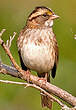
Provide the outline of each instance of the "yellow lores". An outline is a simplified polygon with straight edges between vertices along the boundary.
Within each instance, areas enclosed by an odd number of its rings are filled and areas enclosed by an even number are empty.
[[[47,15],[52,15],[52,12],[51,11],[47,11]]]

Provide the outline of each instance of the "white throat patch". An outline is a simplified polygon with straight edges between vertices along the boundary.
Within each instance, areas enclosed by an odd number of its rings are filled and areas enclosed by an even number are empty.
[[[47,21],[45,22],[45,26],[48,26],[52,27],[53,25],[53,20],[49,21]]]

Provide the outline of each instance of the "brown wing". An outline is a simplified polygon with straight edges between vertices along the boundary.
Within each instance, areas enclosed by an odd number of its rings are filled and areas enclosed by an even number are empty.
[[[54,46],[55,56],[55,60],[54,64],[51,75],[52,75],[53,79],[55,77],[56,73],[56,69],[57,67],[59,54],[57,41],[56,40],[56,35],[54,38]]]
[[[21,55],[21,48],[23,43],[22,43],[24,39],[24,36],[23,35],[25,31],[25,29],[21,30],[21,31],[17,40],[17,44],[19,56],[22,69],[26,71],[27,69],[28,68],[24,65]]]
[[[21,50],[23,39],[24,41],[24,36],[23,35],[25,31],[25,29],[22,29],[20,32],[19,36],[17,40],[17,44],[18,50],[19,52]]]
[[[27,71],[28,68],[24,65],[20,52],[21,51],[18,51],[20,59],[20,63],[23,70]]]

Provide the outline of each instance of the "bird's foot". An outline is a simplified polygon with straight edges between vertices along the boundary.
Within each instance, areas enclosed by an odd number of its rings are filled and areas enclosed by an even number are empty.
[[[41,81],[41,83],[40,87],[44,84],[45,85],[47,81],[48,76],[48,72],[47,74],[46,72],[45,77],[42,77],[37,80]]]
[[[28,71],[25,71],[26,77],[28,84],[30,81],[30,70],[26,70]]]
[[[44,77],[38,79],[39,82],[40,80],[40,87],[42,87],[42,85],[45,85],[47,81],[47,79],[45,77],[43,78]]]

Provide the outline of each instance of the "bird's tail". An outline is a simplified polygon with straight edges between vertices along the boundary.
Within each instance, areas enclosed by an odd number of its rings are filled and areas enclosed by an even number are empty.
[[[52,108],[52,102],[48,96],[43,93],[41,93],[41,101],[42,107],[46,107],[50,109],[51,110]],[[50,74],[47,78],[47,82],[50,82]]]

